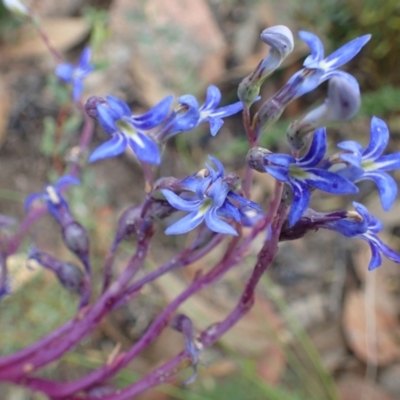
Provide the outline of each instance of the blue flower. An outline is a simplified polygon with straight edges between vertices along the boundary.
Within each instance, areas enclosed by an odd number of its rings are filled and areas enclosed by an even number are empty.
[[[210,125],[210,132],[212,136],[216,135],[223,124],[224,123],[223,118],[233,115],[243,110],[243,103],[239,101],[230,105],[218,108],[217,107],[221,100],[221,92],[215,85],[211,85],[207,88],[206,99],[203,105],[199,109],[200,113],[200,117],[197,124],[198,125],[205,121],[208,121]]]
[[[111,135],[111,139],[102,145],[93,152],[89,159],[90,163],[108,157],[113,157],[123,153],[128,145],[129,145],[140,160],[152,164],[159,164],[161,160],[160,150],[155,142],[142,130],[148,130],[152,129],[163,122],[167,117],[173,98],[172,96],[168,96],[146,113],[140,116],[133,116],[127,104],[118,98],[111,96],[106,96],[107,104],[99,104],[97,107],[99,123],[106,132]]]
[[[384,171],[391,171],[400,168],[400,152],[382,156],[382,154],[388,144],[389,138],[389,131],[387,126],[384,121],[374,116],[371,120],[371,131],[370,142],[364,150],[361,145],[354,141],[347,141],[339,143],[338,147],[346,151],[339,157],[343,160],[356,167],[362,169],[362,175],[356,178],[354,182],[359,182],[365,180],[371,180],[375,182],[378,188],[383,209],[387,211],[391,208],[397,196],[398,189],[395,180]]]
[[[62,188],[71,185],[76,185],[80,184],[79,180],[71,176],[67,175],[62,177],[53,185],[49,185],[45,186],[44,191],[40,193],[35,193],[30,195],[26,198],[25,205],[25,211],[28,212],[33,202],[39,199],[45,201],[49,211],[56,220],[60,222],[60,210],[64,209],[68,211],[68,205],[66,201],[61,194],[60,191]]]
[[[260,211],[260,207],[255,203],[244,198],[231,190],[231,188],[224,179],[224,169],[221,163],[216,159],[210,156],[210,160],[215,164],[218,170],[214,170],[211,166],[207,165],[207,170],[187,178],[182,181],[182,186],[189,192],[184,192],[179,196],[173,192],[167,189],[162,189],[162,192],[169,203],[177,210],[189,212],[190,213],[166,229],[166,234],[180,234],[185,233],[193,229],[199,225],[204,221],[209,229],[215,232],[226,234],[237,235],[236,230],[221,218],[232,219],[240,223],[242,218],[240,211],[240,207],[251,207]],[[234,205],[238,202],[239,206]]]
[[[72,96],[74,101],[77,101],[81,95],[83,90],[83,80],[89,73],[93,71],[94,67],[90,62],[91,56],[91,49],[87,46],[83,51],[78,62],[78,65],[76,66],[69,63],[63,63],[57,66],[55,72],[58,77],[65,82],[72,84]]]
[[[221,92],[216,86],[211,85],[207,88],[206,99],[203,105],[199,107],[197,99],[192,95],[184,95],[178,98],[179,105],[170,116],[162,129],[157,135],[160,141],[164,141],[181,132],[192,130],[204,122],[208,121],[210,125],[210,132],[212,136],[216,135],[224,122],[223,118],[230,116],[237,113],[243,109],[243,105],[240,101],[227,106],[216,108],[221,100]]]
[[[368,210],[363,205],[356,202],[352,202],[359,216],[349,213],[349,217],[333,222],[327,222],[322,226],[324,228],[336,231],[347,237],[354,238],[359,238],[365,241],[369,244],[372,254],[368,269],[372,270],[380,266],[382,262],[381,254],[382,254],[389,259],[397,263],[400,263],[400,255],[391,249],[381,241],[381,239],[375,235],[382,230],[382,223],[375,217],[369,214]]]
[[[299,36],[309,47],[312,53],[305,60],[303,64],[304,68],[292,76],[286,85],[292,86],[291,101],[298,97],[313,90],[323,82],[335,76],[338,76],[347,79],[359,92],[359,86],[355,78],[346,72],[335,69],[340,67],[355,57],[372,36],[370,35],[364,35],[351,41],[344,45],[324,59],[324,48],[322,42],[317,36],[310,32],[303,31],[299,31]]]
[[[290,227],[294,225],[306,210],[310,200],[310,187],[318,189],[334,194],[344,194],[355,193],[359,190],[352,182],[337,174],[317,167],[322,161],[326,151],[326,132],[324,127],[316,130],[309,150],[307,154],[301,158],[297,159],[290,155],[282,154],[273,154],[264,156],[264,170],[278,180],[286,183],[291,187],[293,194],[293,199],[289,216],[289,221]]]

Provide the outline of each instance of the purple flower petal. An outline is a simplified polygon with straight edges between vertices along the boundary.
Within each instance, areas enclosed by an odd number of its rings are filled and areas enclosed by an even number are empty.
[[[389,131],[386,123],[382,120],[374,116],[371,120],[371,132],[370,141],[363,153],[363,158],[367,159],[374,160],[381,155],[387,146],[389,139]]]
[[[114,134],[111,139],[104,143],[100,146],[93,152],[89,158],[89,162],[94,162],[105,158],[114,157],[119,155],[125,151],[127,144],[127,140],[125,136],[120,134]]]
[[[224,234],[228,234],[237,236],[237,233],[235,229],[230,225],[219,218],[218,217],[216,208],[212,207],[206,214],[205,217],[205,221],[208,228],[213,231],[216,232]]]
[[[306,58],[303,64],[304,67],[310,68],[314,68],[313,65],[315,61],[319,61],[323,60],[324,56],[324,49],[323,45],[321,41],[317,36],[310,32],[304,31],[299,31],[297,36],[307,44],[311,51],[311,55]]]
[[[202,223],[205,217],[204,214],[199,213],[195,211],[187,215],[170,226],[166,229],[165,233],[168,235],[177,234],[181,234],[186,233],[192,230]]]

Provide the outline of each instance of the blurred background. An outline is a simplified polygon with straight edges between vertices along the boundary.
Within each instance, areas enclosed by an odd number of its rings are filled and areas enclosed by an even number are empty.
[[[221,88],[224,105],[236,101],[237,84],[266,56],[269,48],[258,39],[262,29],[282,23],[290,27],[296,39],[295,50],[261,89],[264,100],[275,92],[300,68],[309,48],[297,39],[297,30],[309,30],[320,36],[328,54],[355,37],[371,32],[372,39],[354,60],[344,67],[358,79],[363,94],[361,110],[352,121],[329,130],[330,152],[336,152],[336,142],[351,139],[368,144],[370,119],[374,114],[387,122],[391,132],[390,152],[400,151],[400,9],[399,0],[310,0],[303,2],[292,0],[63,0],[33,0],[28,3],[40,18],[42,27],[69,62],[76,62],[84,46],[91,45],[97,70],[86,79],[84,96],[112,94],[125,100],[137,115],[144,112],[166,95],[191,93],[201,100],[209,83]],[[141,400],[226,400],[303,400],[344,399],[394,400],[400,398],[400,267],[386,260],[378,270],[368,274],[369,248],[363,242],[347,240],[331,232],[320,232],[295,241],[281,243],[279,255],[258,289],[255,307],[230,333],[203,354],[198,380],[187,388],[169,384],[137,397]],[[40,191],[44,184],[64,174],[70,148],[76,145],[83,119],[71,103],[68,88],[59,83],[53,72],[56,65],[32,27],[13,17],[0,4],[0,213],[23,218],[23,202],[27,194]],[[0,355],[8,354],[31,343],[74,315],[78,300],[62,290],[53,275],[39,268],[27,269],[25,260],[27,247],[34,240],[38,247],[64,260],[74,260],[61,243],[57,228],[49,216],[37,223],[19,253],[8,260],[14,292],[0,303]],[[117,342],[126,350],[140,337],[154,317],[190,282],[196,271],[210,265],[224,249],[218,249],[200,261],[149,286],[139,298],[105,318],[96,332],[76,349],[43,371],[42,375],[63,381],[75,379],[104,363]],[[140,167],[130,153],[86,167],[80,187],[70,190],[69,197],[74,214],[89,231],[100,286],[102,261],[110,244],[117,218],[124,209],[143,200],[143,183]],[[169,142],[162,168],[162,175],[183,177],[202,168],[209,153],[223,161],[227,171],[243,176],[247,143],[239,114],[226,120],[218,136],[212,140],[206,124]],[[264,238],[260,237],[243,263],[231,271],[221,282],[184,304],[180,310],[192,318],[198,330],[222,319],[234,307]],[[396,251],[400,251],[400,202],[396,202],[390,213],[383,213],[374,184],[366,182],[355,199],[314,194],[311,207],[321,211],[350,208],[353,199],[364,203],[386,226],[381,238]],[[115,386],[125,387],[181,350],[184,344],[179,334],[167,328],[159,340],[114,379]],[[260,144],[274,151],[288,152],[284,134],[289,123],[325,100],[326,84],[291,104]],[[190,239],[164,236],[161,227],[145,269],[150,270],[168,259]],[[265,205],[273,187],[273,179],[258,173],[252,189],[252,199]],[[39,400],[45,397],[0,383],[1,400]],[[122,269],[135,244],[127,242],[117,258],[117,268]],[[97,128],[91,150],[106,139],[104,132]],[[193,372],[189,369],[181,373],[183,381]]]

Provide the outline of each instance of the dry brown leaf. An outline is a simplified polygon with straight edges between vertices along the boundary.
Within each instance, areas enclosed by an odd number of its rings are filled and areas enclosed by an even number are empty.
[[[395,398],[390,395],[374,383],[370,382],[358,377],[347,377],[338,382],[338,389],[342,400],[395,400]]]
[[[46,32],[55,48],[61,51],[66,51],[82,41],[89,31],[89,23],[83,18],[53,18],[49,19],[42,19],[41,24],[43,31]],[[5,50],[4,57],[11,59],[22,59],[32,57],[39,57],[45,55],[49,52],[42,39],[34,28],[26,25],[22,27],[18,34],[18,40],[16,44],[8,46]]]
[[[347,344],[359,359],[366,363],[369,362],[381,366],[387,365],[393,362],[400,357],[400,346],[395,339],[395,335],[400,335],[400,325],[398,321],[397,316],[391,313],[380,304],[376,304],[375,310],[368,310],[368,314],[366,314],[365,301],[365,293],[359,290],[348,293],[345,302],[343,316],[343,327]],[[369,338],[376,337],[375,345],[376,349],[376,360],[372,359],[372,353],[367,341],[369,334]],[[375,318],[376,332],[367,332],[367,318]]]

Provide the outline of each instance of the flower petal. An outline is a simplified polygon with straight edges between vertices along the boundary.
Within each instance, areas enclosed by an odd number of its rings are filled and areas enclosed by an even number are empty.
[[[208,120],[210,124],[210,132],[212,136],[216,136],[216,135],[224,123],[224,122],[221,118],[217,118],[210,117]]]
[[[310,192],[307,186],[299,182],[289,182],[292,189],[293,194],[293,198],[291,208],[288,216],[289,224],[291,227],[298,221],[303,214],[307,208],[310,200]]]
[[[323,191],[334,194],[349,194],[358,192],[358,188],[350,181],[335,173],[321,169],[315,168],[311,168],[306,170],[307,174],[303,180],[309,185]]]
[[[364,173],[364,174],[359,181],[366,180],[370,179],[374,181],[377,185],[380,196],[381,203],[384,210],[387,211],[391,208],[397,196],[398,189],[397,188],[397,184],[393,178],[385,172],[377,171],[369,171]]]
[[[194,211],[176,222],[167,228],[165,232],[167,235],[187,233],[197,227],[205,219],[204,214]]]
[[[109,106],[115,113],[118,119],[122,117],[123,116],[131,116],[131,111],[128,105],[123,101],[116,97],[108,95],[107,97],[106,95],[106,100]]]
[[[314,34],[310,32],[304,31],[299,31],[298,34],[299,38],[307,44],[311,51],[311,55],[308,56],[304,61],[303,66],[309,68],[315,68],[315,62],[318,62],[324,59],[324,47],[320,39]]]
[[[323,62],[325,69],[332,69],[337,68],[343,65],[355,57],[366,43],[370,40],[371,36],[369,33],[353,40],[347,43],[335,51],[327,57]]]
[[[208,228],[212,231],[224,234],[228,234],[237,236],[237,233],[235,229],[230,225],[219,218],[218,218],[217,214],[217,210],[214,206],[206,213],[205,217],[205,221]]]
[[[380,170],[381,171],[392,171],[398,169],[400,169],[400,152],[396,153],[394,153],[379,157],[379,158],[375,160],[374,164],[375,168]]]
[[[72,97],[75,102],[79,99],[83,91],[83,87],[84,88],[82,80],[79,79],[74,81],[72,92]]]
[[[179,196],[173,192],[167,189],[161,189],[161,191],[170,205],[176,209],[182,211],[192,212],[198,210],[202,203],[202,201],[200,200],[187,200],[183,199]]]
[[[55,74],[62,80],[66,82],[71,82],[75,68],[72,64],[66,63],[62,63],[56,67]]]
[[[207,89],[205,101],[203,105],[200,109],[200,111],[211,110],[215,109],[217,107],[221,100],[221,93],[219,89],[219,88],[214,85],[209,85]]]
[[[124,152],[127,145],[127,141],[126,137],[120,134],[114,134],[111,139],[104,143],[100,146],[93,152],[89,158],[89,162],[93,162],[97,161],[101,159],[117,156]]]
[[[326,128],[320,128],[315,131],[311,145],[309,150],[305,156],[301,158],[296,162],[296,166],[307,167],[314,167],[318,165],[324,157],[326,150]]]
[[[381,155],[387,146],[389,139],[389,131],[386,123],[382,120],[374,116],[371,120],[371,132],[370,141],[367,147],[363,153],[363,159],[374,160]]]
[[[147,135],[139,132],[138,131],[134,137],[129,137],[128,142],[130,146],[133,150],[139,160],[152,164],[158,165],[161,161],[161,156],[160,151],[158,145]]]
[[[174,97],[171,95],[166,97],[157,104],[150,110],[144,114],[137,116],[132,116],[133,123],[136,129],[141,130],[149,130],[159,125],[166,120],[170,110]]]

